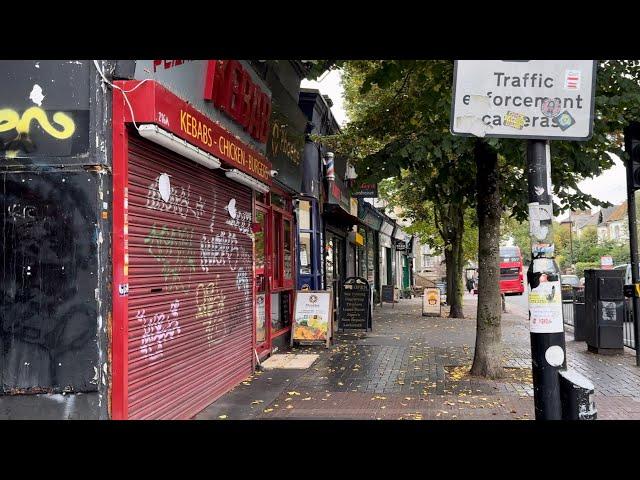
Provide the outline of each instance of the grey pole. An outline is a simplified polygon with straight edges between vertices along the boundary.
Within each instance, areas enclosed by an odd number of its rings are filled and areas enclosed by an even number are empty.
[[[566,354],[564,328],[562,317],[562,307],[560,273],[554,258],[552,198],[550,175],[550,159],[547,152],[548,144],[543,140],[528,140],[527,149],[527,163],[531,248],[532,261],[527,274],[529,289],[529,311],[535,414],[537,420],[562,420],[562,410],[560,390],[559,370],[566,368]]]

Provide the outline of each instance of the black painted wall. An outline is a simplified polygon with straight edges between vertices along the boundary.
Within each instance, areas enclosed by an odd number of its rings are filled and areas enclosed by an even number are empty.
[[[110,227],[111,177],[109,168],[111,128],[110,119],[110,92],[103,88],[93,61],[48,61],[0,61],[0,255],[0,418],[108,418],[108,323],[111,307],[109,252],[110,246]],[[99,61],[101,68],[109,68]]]
[[[0,204],[2,231],[0,290],[0,393],[97,391],[97,308],[95,297],[98,270],[97,253],[101,233],[96,222],[98,180],[96,173],[51,171],[44,174],[33,172],[6,172],[0,174]]]

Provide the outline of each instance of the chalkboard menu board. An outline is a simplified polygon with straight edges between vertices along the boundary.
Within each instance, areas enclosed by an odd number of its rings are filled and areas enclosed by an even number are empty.
[[[371,312],[371,296],[369,283],[366,279],[359,277],[350,277],[345,280],[342,290],[341,312],[339,322],[339,328],[343,329],[360,329],[367,330],[369,326],[369,319]]]
[[[382,302],[393,303],[394,303],[394,286],[389,286],[383,285],[381,288],[381,294]]]

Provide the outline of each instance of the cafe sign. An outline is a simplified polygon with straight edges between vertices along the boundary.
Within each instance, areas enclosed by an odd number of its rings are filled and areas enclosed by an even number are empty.
[[[378,185],[375,183],[360,183],[352,194],[352,197],[357,198],[378,198]]]

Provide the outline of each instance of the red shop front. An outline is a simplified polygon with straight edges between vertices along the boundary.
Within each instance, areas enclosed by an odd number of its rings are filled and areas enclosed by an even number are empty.
[[[255,254],[254,241],[255,195],[269,195],[271,165],[262,155],[156,82],[148,80],[115,82],[126,94],[115,88],[113,104],[113,291],[111,416],[115,419],[189,419],[252,373],[255,363]]]
[[[256,296],[256,350],[261,359],[278,350],[284,348],[290,343],[291,319],[294,296],[295,255],[294,248],[294,230],[291,196],[283,190],[272,186],[270,193],[264,194],[256,193],[255,214],[256,222],[261,226],[255,236]]]

